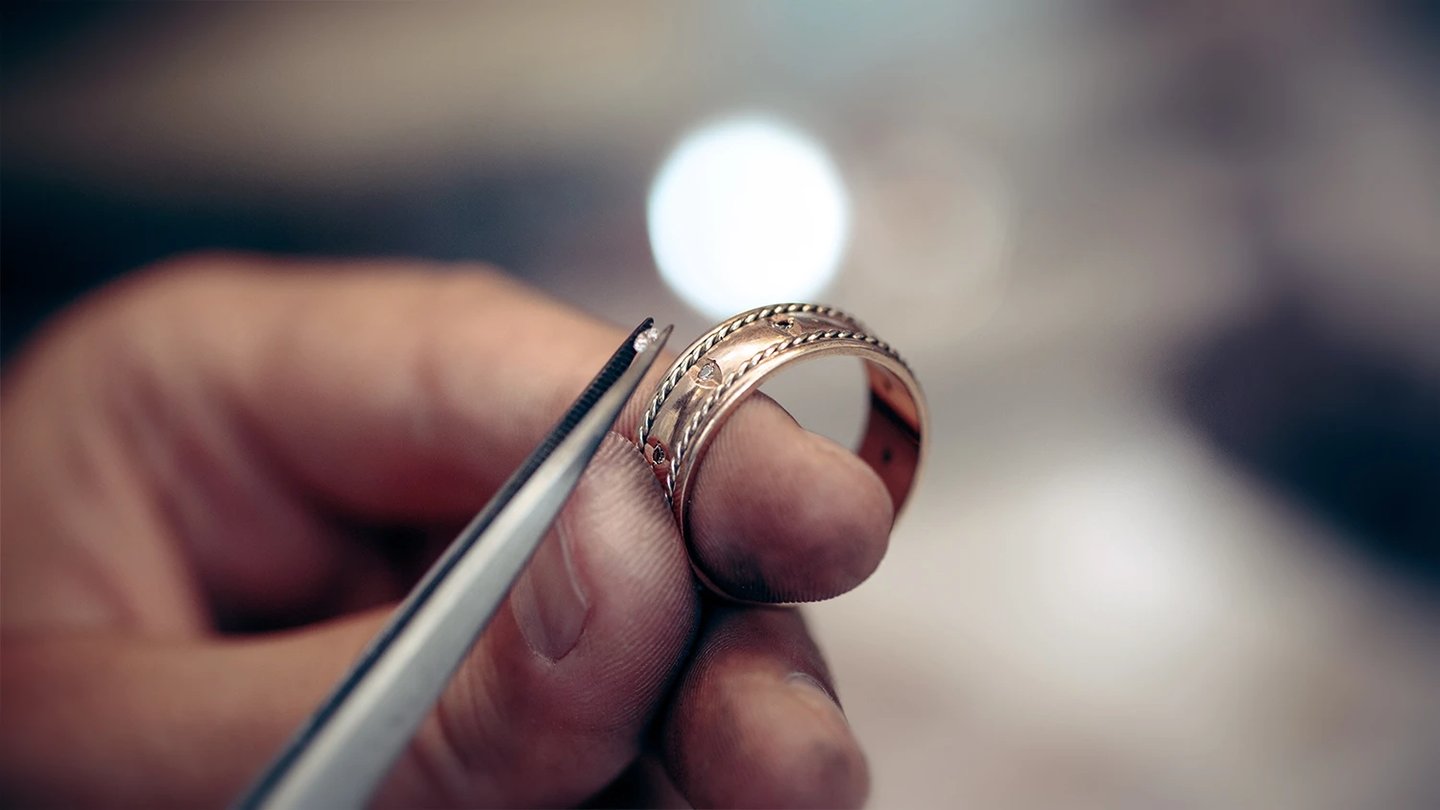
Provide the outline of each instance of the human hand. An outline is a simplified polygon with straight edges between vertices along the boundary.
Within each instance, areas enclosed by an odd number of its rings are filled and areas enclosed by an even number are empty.
[[[269,259],[212,256],[142,274],[78,306],[36,339],[6,373],[0,439],[5,479],[0,504],[3,652],[0,662],[0,792],[14,804],[222,805],[241,791],[340,677],[424,566],[542,438],[622,335],[492,273],[379,263],[291,264]],[[654,477],[632,443],[638,401],[609,435],[541,549],[384,784],[377,802],[390,805],[519,805],[665,801],[668,781],[695,805],[856,805],[869,784],[863,756],[837,706],[828,672],[798,613],[791,609],[726,606],[696,589],[678,532]],[[854,587],[876,567],[887,542],[893,507],[879,478],[852,453],[800,428],[774,403],[757,396],[740,407],[715,442],[699,475],[691,520],[706,571],[724,588],[782,602],[830,597]]]

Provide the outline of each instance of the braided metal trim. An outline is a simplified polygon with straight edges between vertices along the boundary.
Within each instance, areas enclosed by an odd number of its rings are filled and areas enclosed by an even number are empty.
[[[822,330],[796,336],[772,345],[757,353],[723,379],[721,384],[709,394],[687,424],[675,446],[669,464],[669,470],[664,482],[668,499],[673,503],[675,482],[692,443],[709,414],[743,376],[760,364],[784,352],[803,346],[820,342],[834,341],[868,345],[880,351],[909,370],[909,364],[886,342],[864,332],[845,330]]]
[[[664,402],[673,391],[683,376],[698,363],[702,357],[718,344],[736,331],[757,321],[778,315],[795,314],[816,314],[841,320],[853,326],[856,334],[864,332],[864,326],[851,315],[836,308],[813,304],[791,303],[763,307],[743,314],[725,323],[706,338],[692,346],[683,357],[678,360],[660,384],[642,419],[638,439],[643,445]]]

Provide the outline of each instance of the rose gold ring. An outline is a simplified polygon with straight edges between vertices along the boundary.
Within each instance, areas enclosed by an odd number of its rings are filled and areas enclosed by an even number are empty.
[[[922,392],[906,362],[886,343],[870,334],[857,320],[837,309],[811,304],[781,304],[746,311],[720,324],[692,343],[666,372],[640,422],[638,433],[641,447],[663,485],[687,545],[691,545],[686,518],[695,478],[709,443],[738,405],[770,376],[792,362],[834,355],[856,356],[864,361],[870,392],[866,429],[857,453],[878,475],[889,492],[897,517],[909,494],[920,465],[928,417]],[[697,576],[713,590],[720,591],[696,565]],[[692,545],[691,560],[698,559]]]

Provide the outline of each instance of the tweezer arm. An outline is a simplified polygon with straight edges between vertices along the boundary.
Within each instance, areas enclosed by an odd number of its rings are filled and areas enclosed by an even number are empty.
[[[478,636],[493,616],[579,480],[583,470],[663,346],[670,328],[657,335],[648,319],[624,343],[551,434],[427,572],[353,668],[236,806],[242,808],[342,808],[363,806],[399,756]]]

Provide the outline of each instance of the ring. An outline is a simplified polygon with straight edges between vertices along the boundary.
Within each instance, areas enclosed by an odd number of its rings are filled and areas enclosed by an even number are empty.
[[[794,303],[755,308],[721,323],[691,344],[665,373],[636,431],[641,447],[664,488],[687,546],[691,545],[686,518],[695,478],[708,444],[738,405],[769,377],[792,362],[832,355],[856,356],[864,361],[870,392],[866,429],[856,454],[876,472],[889,492],[897,517],[911,490],[921,461],[928,420],[923,394],[910,368],[891,346],[867,332],[862,324],[844,312],[826,306]],[[698,566],[694,566],[704,585],[722,593]],[[691,559],[696,560],[695,548],[690,547]]]

